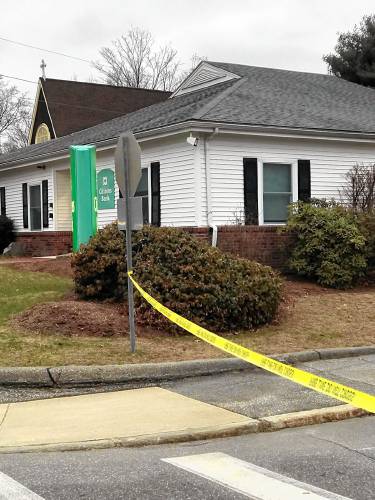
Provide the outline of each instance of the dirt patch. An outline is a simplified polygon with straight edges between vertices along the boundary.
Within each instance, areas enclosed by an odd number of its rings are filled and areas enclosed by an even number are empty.
[[[38,304],[23,312],[17,315],[11,320],[10,324],[19,331],[77,337],[104,337],[123,336],[128,334],[128,312],[125,304],[114,304],[106,303],[86,302],[75,300],[63,300],[61,301]],[[162,336],[162,332],[156,332],[150,328],[145,327],[136,329],[138,334],[144,337],[157,334]]]
[[[73,275],[69,257],[63,257],[55,259],[24,258],[18,258],[6,258],[0,259],[0,264],[4,265],[16,270],[48,273],[54,275],[62,277],[72,277]]]

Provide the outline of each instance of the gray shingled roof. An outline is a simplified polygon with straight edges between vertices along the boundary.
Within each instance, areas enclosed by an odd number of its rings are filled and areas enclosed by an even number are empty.
[[[246,124],[337,131],[368,133],[375,133],[375,89],[365,87],[352,83],[331,75],[318,74],[213,62],[211,64],[246,78],[245,83],[238,87],[202,118],[206,120],[212,120]]]
[[[334,76],[223,63],[211,62],[208,63],[238,75],[242,78],[176,97],[70,135],[37,145],[33,145],[0,157],[0,166],[20,163],[24,160],[67,151],[70,145],[94,143],[115,138],[124,131],[142,132],[166,126],[193,120],[211,122],[219,122],[248,125],[362,133],[375,133],[375,90],[345,81]]]
[[[93,144],[117,137],[123,132],[131,130],[135,133],[149,130],[186,121],[192,119],[199,110],[204,108],[213,98],[232,85],[233,81],[206,88],[200,91],[184,95],[158,103],[126,115],[111,120],[69,135],[40,144],[34,144],[5,155],[0,155],[0,167],[11,164],[17,164],[27,159],[38,158],[45,155],[67,152],[70,145],[87,144]]]

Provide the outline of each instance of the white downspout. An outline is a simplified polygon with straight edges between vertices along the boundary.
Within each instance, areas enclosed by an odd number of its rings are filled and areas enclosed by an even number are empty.
[[[213,229],[212,240],[212,246],[217,247],[218,228],[213,222],[212,202],[211,189],[211,171],[209,161],[209,141],[220,131],[217,126],[210,135],[204,137],[204,143],[205,166],[206,182],[206,190],[207,212],[207,222],[209,227]]]

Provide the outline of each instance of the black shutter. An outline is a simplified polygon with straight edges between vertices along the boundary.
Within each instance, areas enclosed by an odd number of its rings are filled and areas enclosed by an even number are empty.
[[[257,165],[257,158],[245,158],[243,161],[244,187],[244,197],[245,219],[245,224],[252,225],[258,225],[258,188]]]
[[[310,160],[298,160],[298,201],[309,202],[311,199],[311,173]]]
[[[22,190],[23,210],[23,227],[28,229],[28,187],[27,183],[23,183],[22,186]]]
[[[0,215],[5,216],[6,214],[6,204],[5,191],[5,187],[0,187]]]
[[[42,212],[43,224],[43,228],[48,228],[49,224],[48,207],[48,180],[43,180],[42,183]]]
[[[151,163],[151,224],[156,226],[160,226],[161,220],[161,215],[160,192],[160,162]]]

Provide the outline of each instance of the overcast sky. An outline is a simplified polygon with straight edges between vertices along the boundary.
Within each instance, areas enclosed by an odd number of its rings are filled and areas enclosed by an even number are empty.
[[[108,45],[132,26],[137,26],[149,29],[158,44],[170,43],[178,52],[180,60],[188,67],[190,56],[195,53],[212,60],[315,72],[326,72],[326,67],[322,60],[322,55],[333,50],[339,32],[351,30],[363,15],[375,12],[374,0],[358,0],[351,2],[340,0],[196,0],[65,0],[61,1],[41,0],[34,2],[27,0],[1,0],[0,36],[17,41],[89,60],[97,59],[99,48]],[[34,81],[41,75],[40,62],[43,57],[47,64],[47,77],[56,78],[86,80],[91,76],[98,77],[90,64],[5,42],[0,39],[0,73]],[[36,86],[9,79],[34,98]]]

